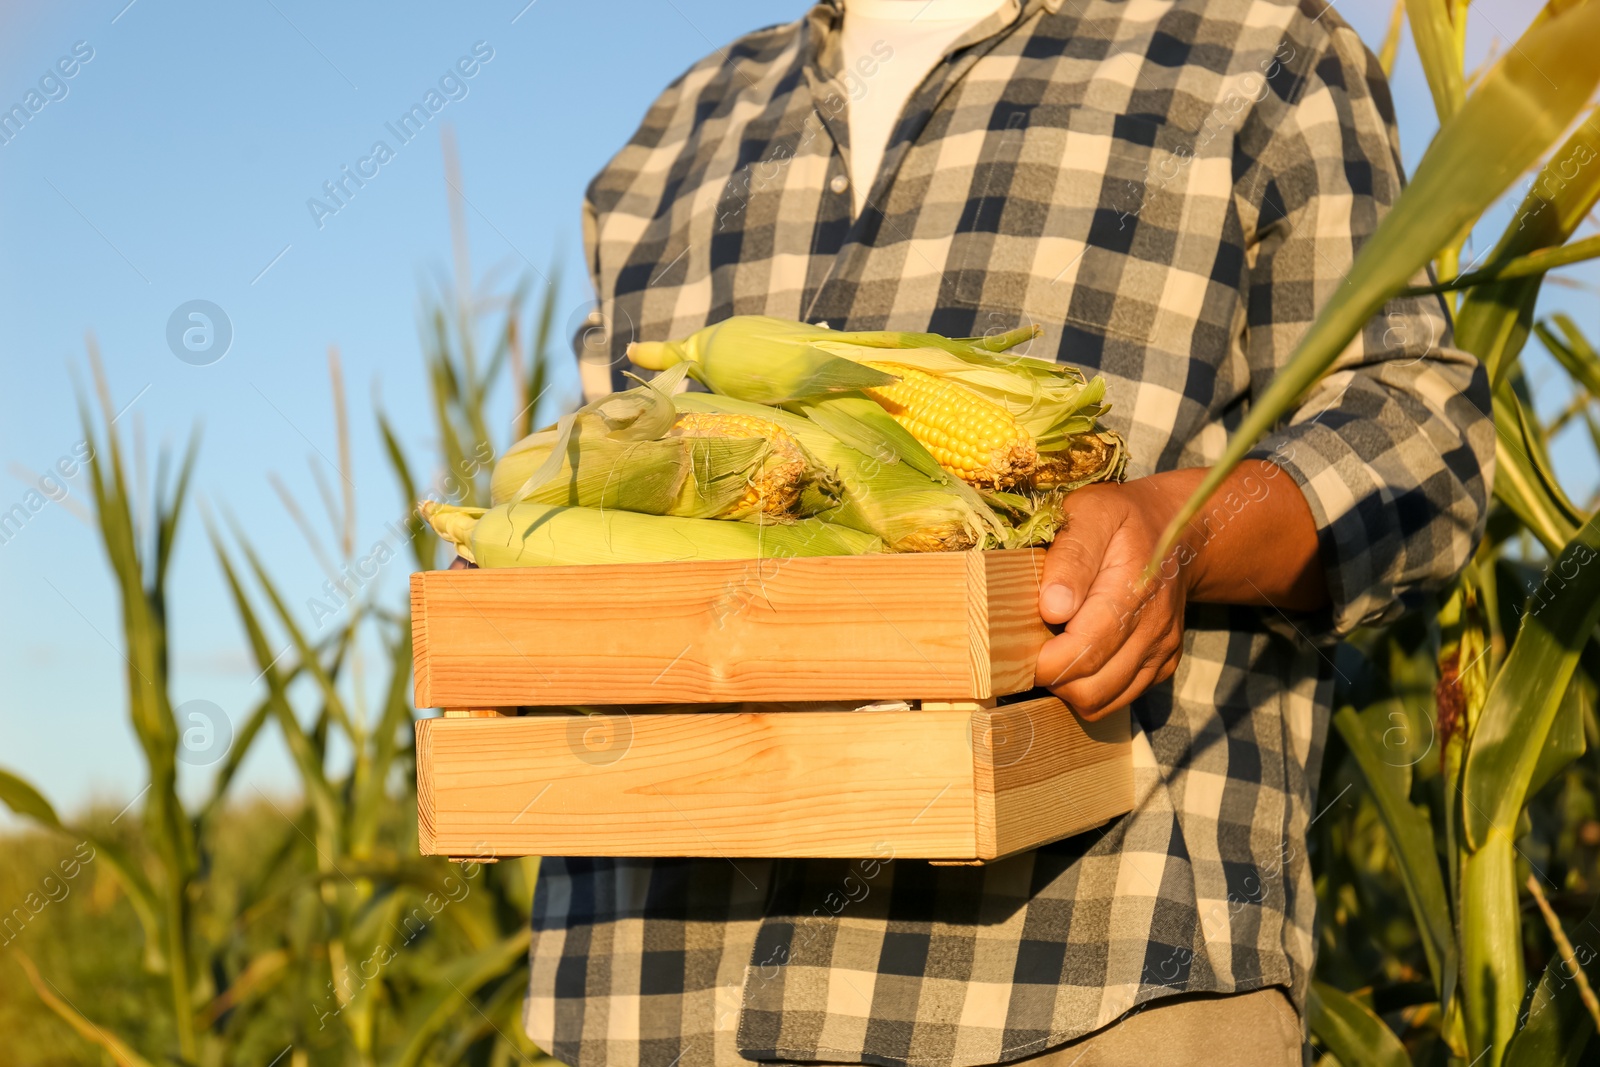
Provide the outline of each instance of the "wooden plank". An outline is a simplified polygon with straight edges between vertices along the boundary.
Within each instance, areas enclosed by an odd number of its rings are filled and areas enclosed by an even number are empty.
[[[905,858],[965,861],[993,859],[1081,832],[1131,809],[1131,744],[1126,711],[1086,724],[1053,697],[999,708],[906,711],[652,712],[420,720],[417,724],[419,841],[425,855],[783,856],[860,857],[880,854],[883,843]]]
[[[417,707],[458,707],[916,699],[979,699],[1030,689],[1037,651],[1050,634],[1036,613],[1041,550],[1024,550],[480,571],[435,571],[412,575],[412,593]]]
[[[419,840],[424,854],[460,855],[759,856],[863,857],[881,855],[885,842],[903,857],[970,858],[977,855],[969,712],[882,711],[787,713],[651,713],[587,716],[552,713],[493,719],[427,719],[417,722]]]
[[[993,859],[1038,846],[1095,827],[1132,809],[1133,797],[1130,724],[1126,708],[1096,722],[1084,722],[1061,701],[1052,697],[975,712],[972,721],[979,858]]]
[[[412,573],[409,586],[412,627],[412,644],[414,687],[414,706],[420,708],[440,706],[432,703],[429,667],[431,660],[429,648],[428,601],[423,573]]]
[[[964,552],[965,597],[970,661],[970,693],[963,696],[987,696],[993,693],[991,674],[992,653],[989,647],[989,606],[987,592],[987,569],[983,552]]]
[[[1032,686],[1031,662],[1045,634],[1036,614],[1036,592],[1017,605],[997,606],[1006,589],[1018,588],[1028,561],[986,563],[978,573],[980,589],[989,590],[991,571],[1000,577],[995,590],[974,606],[973,571],[978,560],[1012,553],[942,553],[577,567],[423,572],[413,576],[418,707],[731,702],[793,700],[967,699],[991,696],[986,635],[975,619],[1003,619],[1005,678],[1018,689]],[[1036,625],[1030,628],[1017,620],[1031,611]]]
[[[1040,578],[1045,554],[1043,549],[986,552],[981,554],[985,567],[985,593],[988,625],[987,641],[992,659],[989,668],[992,693],[999,695],[1023,692],[1033,687],[1038,651],[1052,635],[1039,615]]]

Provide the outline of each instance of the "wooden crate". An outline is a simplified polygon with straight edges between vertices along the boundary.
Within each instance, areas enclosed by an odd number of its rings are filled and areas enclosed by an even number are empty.
[[[457,708],[589,704],[646,704],[899,699],[982,699],[1031,689],[1037,652],[1049,635],[1037,611],[1042,550],[1025,550],[575,567],[421,572],[411,578],[417,707]]]
[[[416,725],[420,840],[423,853],[476,858],[518,855],[860,857],[892,855],[946,862],[983,862],[1079,832],[1130,810],[1133,796],[1127,713],[1087,725],[1055,698],[995,707],[997,697],[1031,689],[1037,652],[1050,635],[1037,610],[1042,550],[419,573],[411,581],[417,705],[446,711]],[[600,706],[596,715],[576,714],[571,705]]]
[[[416,723],[420,841],[422,853],[479,858],[520,855],[762,857],[898,857],[960,862],[987,861],[1086,830],[1129,810],[1133,801],[1129,723],[1126,711],[1086,724],[1054,697],[977,710],[679,712],[614,710],[600,715],[541,713],[516,716],[432,718]]]

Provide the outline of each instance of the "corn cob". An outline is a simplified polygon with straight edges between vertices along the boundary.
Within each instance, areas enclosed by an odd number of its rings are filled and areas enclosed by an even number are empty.
[[[889,464],[847,445],[804,417],[713,394],[683,393],[673,398],[681,412],[722,412],[767,418],[778,424],[823,464],[835,471],[842,489],[837,506],[819,512],[819,517],[830,523],[877,535],[895,552],[957,550],[976,546],[989,547],[1000,543],[1005,532],[999,519],[967,486],[953,480],[941,485],[904,464]]]
[[[767,450],[764,443],[732,439],[633,441],[586,437],[570,441],[556,475],[531,489],[526,485],[549,458],[556,441],[556,431],[543,431],[518,442],[497,463],[491,475],[491,502],[496,505],[526,500],[551,505],[617,508],[648,514],[669,514],[700,518],[720,517],[736,510]]]
[[[682,341],[629,343],[627,354],[634,363],[649,370],[666,370],[686,361],[692,373],[715,392],[739,399],[770,405],[890,383],[889,375],[817,349],[815,340],[836,336],[826,328],[761,316],[736,316],[700,330]]]
[[[797,441],[770,419],[743,415],[698,413],[683,413],[678,415],[671,434],[687,438],[726,438],[763,440],[768,446],[762,463],[749,480],[746,492],[732,508],[717,517],[739,517],[756,513],[772,516],[786,516],[794,513],[805,483],[813,477],[814,464]]]
[[[539,431],[517,443],[497,462],[491,477],[491,502],[496,505],[522,500],[558,505],[618,508],[645,513],[707,518],[783,521],[836,505],[839,489],[836,480],[772,420],[739,416],[696,416],[692,421],[676,415],[667,436],[658,441],[621,441],[583,436],[571,441],[557,475],[531,491],[524,490],[532,474],[545,463],[558,439],[556,430]],[[800,507],[803,492],[809,504]]]
[[[423,516],[441,537],[455,545],[459,553],[484,568],[576,565],[693,560],[749,559],[862,554],[883,550],[877,537],[808,518],[786,525],[761,525],[522,502],[488,509],[455,507],[426,500],[418,506]]]
[[[1099,377],[1088,379],[1074,368],[1047,360],[993,351],[994,346],[938,339],[938,344],[909,344],[890,353],[845,340],[822,340],[815,346],[833,354],[868,364],[887,361],[901,367],[918,370],[966,388],[1005,409],[1033,439],[1034,446],[1042,452],[1057,450],[1073,436],[1098,430],[1097,419],[1106,413],[1104,380]],[[853,336],[840,333],[841,339]],[[906,335],[909,341],[918,335]]]
[[[891,385],[867,389],[866,393],[886,409],[903,426],[945,467],[966,481],[976,484],[1004,488],[1027,476],[1039,458],[1031,437],[1007,410],[958,383],[900,364],[873,361],[863,364],[895,375],[900,379]]]

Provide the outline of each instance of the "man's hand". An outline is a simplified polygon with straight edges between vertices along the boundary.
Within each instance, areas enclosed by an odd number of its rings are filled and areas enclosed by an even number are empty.
[[[1087,719],[1097,719],[1125,705],[1174,674],[1181,654],[1183,612],[1188,601],[1266,605],[1292,611],[1314,610],[1328,601],[1313,518],[1300,490],[1274,465],[1260,460],[1243,463],[1220,488],[1148,584],[1140,579],[1166,526],[1205,476],[1203,468],[1166,472],[1121,484],[1095,484],[1070,493],[1064,505],[1066,523],[1046,555],[1039,608],[1045,621],[1067,626],[1041,648],[1035,678]]]

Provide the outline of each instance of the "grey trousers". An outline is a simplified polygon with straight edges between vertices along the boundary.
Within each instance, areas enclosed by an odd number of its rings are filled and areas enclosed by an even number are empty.
[[[1104,1029],[1012,1065],[1016,1067],[1185,1067],[1215,1064],[1231,1067],[1302,1067],[1303,1030],[1300,1018],[1286,994],[1276,987],[1241,994],[1179,996],[1153,1002]]]

